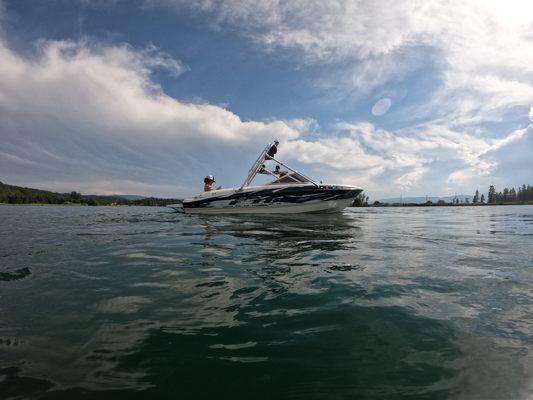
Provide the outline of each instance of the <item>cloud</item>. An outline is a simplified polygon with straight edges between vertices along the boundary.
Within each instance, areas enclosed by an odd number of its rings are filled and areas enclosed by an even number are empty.
[[[318,2],[300,1],[285,2],[234,0],[217,2],[207,1],[186,2],[179,0],[163,0],[162,3],[173,4],[180,8],[188,4],[199,11],[213,13],[215,17],[214,23],[219,25],[227,23],[240,26],[247,34],[271,50],[279,48],[291,48],[302,50],[309,60],[336,60],[351,57],[363,58],[392,52],[408,41],[413,33],[411,28],[417,19],[419,5],[404,1],[400,7],[392,0],[378,3],[367,1]]]
[[[499,191],[505,187],[507,187],[530,183],[532,178],[531,171],[532,160],[531,149],[533,149],[533,125],[530,125],[526,128],[517,130],[510,135],[505,139],[500,141],[489,149],[482,157],[496,161],[494,169],[492,171],[492,183],[496,185]]]
[[[498,164],[494,157],[497,150],[521,138],[525,133],[519,130],[499,139],[491,139],[429,123],[405,130],[388,131],[366,122],[340,122],[330,128],[327,134],[307,134],[320,129],[313,120],[244,121],[230,111],[214,105],[185,103],[166,95],[152,77],[154,68],[169,68],[173,74],[185,72],[181,63],[152,47],[138,50],[126,45],[104,45],[86,41],[40,41],[36,54],[29,58],[14,52],[4,43],[0,43],[0,134],[2,138],[0,165],[3,180],[59,190],[77,190],[87,193],[134,193],[167,196],[179,196],[195,193],[204,174],[213,173],[226,185],[238,185],[248,167],[264,144],[276,138],[282,141],[280,156],[312,171],[320,178],[342,183],[357,184],[372,192],[407,191],[423,187],[423,178],[437,165],[453,165],[450,176],[431,182],[439,191],[444,184],[466,185],[472,176],[489,175]]]
[[[173,77],[177,77],[188,70],[188,67],[184,65],[179,61],[173,58],[167,53],[163,52],[151,43],[147,48],[143,49],[141,53],[134,57],[137,61],[139,66],[143,66],[151,70],[156,69],[160,69],[167,72]],[[130,50],[130,54],[137,54]]]
[[[429,169],[425,167],[416,167],[409,172],[399,177],[394,180],[394,184],[398,186],[402,191],[407,190],[411,188],[421,180],[423,176]]]
[[[168,68],[173,75],[184,71],[182,64],[152,47],[136,50],[126,45],[103,45],[86,41],[41,41],[34,57],[26,58],[8,48],[4,42],[0,43],[0,133],[2,140],[0,167],[4,181],[27,182],[28,178],[39,187],[50,187],[57,190],[77,190],[103,193],[131,191],[142,194],[179,195],[192,193],[201,176],[215,166],[225,163],[228,176],[238,168],[227,160],[236,160],[250,147],[257,151],[257,142],[263,144],[276,137],[284,141],[298,137],[306,121],[243,121],[233,113],[215,105],[183,103],[166,95],[151,75],[154,68]]]
[[[505,150],[519,151],[517,145],[530,143],[530,128],[506,128],[494,133],[482,125],[488,122],[505,121],[509,112],[526,114],[533,103],[533,85],[530,15],[518,6],[515,10],[499,9],[494,3],[481,3],[373,2],[216,2],[206,1],[193,3],[164,0],[169,4],[213,16],[212,23],[216,30],[232,24],[269,52],[296,52],[304,64],[327,65],[322,87],[368,94],[391,80],[400,79],[427,61],[435,67],[439,85],[426,102],[413,106],[415,123],[385,129],[366,121],[342,121],[323,129],[312,119],[245,121],[232,111],[207,103],[189,103],[168,96],[157,82],[153,71],[160,70],[178,79],[189,67],[154,46],[135,48],[126,44],[103,44],[86,39],[79,41],[39,41],[34,55],[25,57],[10,48],[5,40],[0,42],[0,169],[3,181],[55,189],[99,193],[132,193],[180,197],[197,191],[203,175],[213,172],[225,186],[239,184],[249,165],[266,142],[278,137],[282,142],[280,155],[323,180],[360,185],[376,196],[400,192],[417,194],[462,191],[512,174]],[[373,111],[375,116],[385,115],[393,102],[396,113],[398,100],[390,90],[378,90]],[[523,158],[519,166],[525,172],[530,155],[520,153]]]
[[[340,183],[359,184],[372,193],[386,194],[399,192],[432,193],[452,192],[456,190],[470,190],[477,185],[487,185],[497,170],[502,158],[501,149],[522,139],[531,128],[514,131],[502,138],[486,138],[464,132],[454,131],[439,125],[426,124],[410,130],[389,131],[376,128],[373,124],[339,122],[334,128],[329,137],[318,138],[313,141],[298,139],[289,141],[281,151],[281,155],[311,167],[317,163],[326,167],[316,171],[332,171],[326,174],[327,179],[337,179]],[[525,154],[525,159],[531,155]],[[424,179],[431,174],[431,178]]]
[[[383,183],[407,190],[424,190],[424,185],[436,190],[462,190],[497,179],[493,174],[503,171],[498,165],[505,164],[502,153],[497,151],[520,139],[523,131],[493,130],[487,124],[523,119],[533,102],[533,6],[531,2],[518,0],[505,3],[498,1],[445,2],[409,1],[360,1],[314,2],[299,0],[285,2],[229,0],[220,2],[202,1],[185,3],[178,0],[162,0],[179,8],[192,7],[198,12],[213,16],[212,23],[214,27],[237,26],[242,34],[248,37],[268,52],[295,52],[301,64],[326,66],[325,73],[319,80],[321,87],[334,92],[338,99],[353,95],[364,98],[395,82],[400,82],[418,69],[430,68],[433,82],[430,95],[417,102],[400,117],[417,122],[402,129],[383,130],[366,123],[339,123],[334,130],[349,131],[350,135],[335,134],[310,142],[300,139],[290,143],[289,149],[300,162],[311,163],[311,155],[325,165],[338,170],[338,174],[356,176],[370,188],[378,190]],[[383,98],[375,103],[371,111],[376,116],[384,115],[391,105]],[[443,176],[432,184],[423,178],[435,170]],[[382,177],[386,175],[392,178],[387,182]]]
[[[305,64],[317,64],[330,66],[322,83],[324,87],[358,96],[367,96],[370,91],[395,81],[399,82],[410,73],[430,65],[434,70],[436,90],[431,100],[418,107],[416,115],[455,126],[502,120],[509,108],[520,106],[530,106],[533,101],[533,4],[527,0],[512,0],[508,2],[480,0],[468,1],[428,2],[424,0],[395,1],[347,0],[324,2],[297,0],[288,2],[239,0],[213,1],[151,0],[151,4],[166,4],[181,10],[188,8],[212,17],[210,22],[214,27],[237,26],[241,33],[257,43],[267,52],[283,51],[294,52],[302,56],[294,58]]]

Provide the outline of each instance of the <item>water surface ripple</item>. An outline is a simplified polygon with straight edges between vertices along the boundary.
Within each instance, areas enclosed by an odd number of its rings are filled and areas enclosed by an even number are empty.
[[[239,398],[342,399],[346,398],[471,399],[526,399],[533,395],[533,206],[348,209],[343,215],[262,216],[187,216],[161,208],[135,207],[32,207],[0,206],[0,398]]]

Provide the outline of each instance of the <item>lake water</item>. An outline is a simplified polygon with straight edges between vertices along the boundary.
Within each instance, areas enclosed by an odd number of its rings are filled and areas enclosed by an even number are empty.
[[[0,398],[123,399],[157,398],[306,399],[376,398],[381,399],[525,399],[533,397],[533,206],[402,208],[354,208],[337,215],[286,217],[188,216],[163,208],[133,207],[94,207],[0,206]]]

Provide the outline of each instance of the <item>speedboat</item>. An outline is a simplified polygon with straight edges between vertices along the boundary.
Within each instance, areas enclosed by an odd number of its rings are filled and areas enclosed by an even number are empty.
[[[340,211],[352,204],[354,200],[364,189],[354,186],[325,184],[316,182],[304,174],[292,168],[275,158],[279,142],[275,140],[267,146],[252,166],[244,183],[238,188],[221,189],[204,192],[183,200],[183,204],[172,204],[167,206],[186,213],[211,214],[241,213],[254,214],[288,214],[314,212],[331,212]],[[272,176],[273,180],[263,185],[251,186],[254,179],[258,174]],[[268,167],[275,163],[274,170]],[[287,171],[281,170],[280,166],[285,167]]]

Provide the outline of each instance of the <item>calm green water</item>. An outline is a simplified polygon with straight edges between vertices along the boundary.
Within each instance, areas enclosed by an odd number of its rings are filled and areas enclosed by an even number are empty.
[[[342,399],[346,398],[419,399],[524,399],[533,397],[533,206],[491,207],[353,209],[341,215],[285,217],[187,216],[160,208],[22,207],[0,206],[0,398],[119,398]]]

